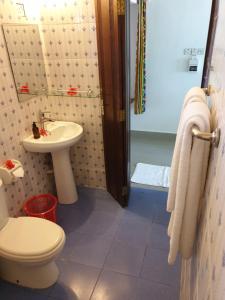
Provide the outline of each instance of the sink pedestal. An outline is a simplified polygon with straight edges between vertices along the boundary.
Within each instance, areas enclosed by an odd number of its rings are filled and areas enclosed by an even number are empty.
[[[70,159],[70,155],[69,148],[64,149],[50,154],[52,154],[52,155],[55,179],[57,192],[59,203],[64,204],[71,204],[77,201],[78,199],[77,191],[73,173],[71,164]]]
[[[59,203],[66,204],[72,204],[78,200],[77,192],[70,160],[70,154],[69,149],[73,146],[79,141],[83,134],[83,129],[80,125],[73,122],[55,121],[53,122],[45,123],[45,128],[48,132],[48,136],[42,136],[38,139],[34,139],[33,134],[23,140],[24,147],[27,151],[41,153],[51,153],[52,155],[54,171],[56,185],[58,196]]]

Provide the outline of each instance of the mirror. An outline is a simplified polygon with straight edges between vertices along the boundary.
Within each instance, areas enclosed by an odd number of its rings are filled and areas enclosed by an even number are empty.
[[[32,98],[39,94],[47,94],[47,83],[42,45],[38,25],[32,24],[3,24],[3,31],[10,61],[13,75],[17,91],[19,101],[21,102]]]
[[[55,31],[51,28],[47,27],[41,31],[38,25],[32,24],[3,24],[2,26],[11,66],[14,79],[17,90],[18,98],[20,102],[31,99],[38,95],[72,97],[99,98],[99,89],[95,82],[92,78],[90,82],[82,82],[83,75],[76,76],[74,72],[78,67],[67,63],[63,65],[63,63],[61,68],[56,77],[54,63],[49,61],[52,60],[46,52],[47,47],[51,42],[51,47],[59,47],[58,43],[59,35],[53,35],[51,40],[42,39],[41,33],[48,31],[50,33]],[[61,76],[61,81],[65,83],[65,79],[66,75],[62,72],[63,66],[67,68],[67,75],[70,80],[69,84],[63,84],[57,79]],[[62,54],[67,56],[67,52],[64,54],[65,46],[63,43],[59,50]],[[71,28],[72,32],[74,32],[74,25],[68,23],[66,27]],[[70,55],[74,55],[72,51]],[[64,58],[63,62],[66,62]]]

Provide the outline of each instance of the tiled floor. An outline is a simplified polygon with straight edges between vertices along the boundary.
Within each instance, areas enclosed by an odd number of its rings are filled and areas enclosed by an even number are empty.
[[[143,163],[161,165],[166,166],[170,166],[174,149],[176,136],[175,134],[157,133],[151,132],[131,131],[131,174],[133,174],[136,164],[141,162]]]
[[[85,188],[80,188],[79,193],[79,200],[76,204],[69,206],[59,206],[58,221],[67,234],[67,241],[63,252],[57,260],[61,272],[58,282],[49,289],[36,291],[19,287],[0,281],[0,300],[49,300],[53,299],[64,300],[179,300],[179,285],[180,269],[179,262],[173,267],[167,265],[168,245],[168,239],[166,233],[166,226],[168,222],[168,215],[165,211],[166,193],[162,192],[143,189],[132,189],[130,202],[128,209],[122,209],[105,191]]]

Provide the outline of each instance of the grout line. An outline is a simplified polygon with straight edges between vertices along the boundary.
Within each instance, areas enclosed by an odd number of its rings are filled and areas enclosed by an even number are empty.
[[[92,297],[94,293],[100,278],[102,274],[104,269],[102,269],[104,268],[100,269],[100,271],[95,284],[92,290],[91,294],[89,298],[89,300],[91,300]]]
[[[111,250],[113,242],[115,241],[115,239],[116,233],[118,229],[117,227],[116,229],[112,237],[112,238],[108,252],[105,257],[101,270],[94,286],[91,294],[89,300],[91,300],[92,297],[94,293],[100,278],[102,274],[105,269],[104,268],[105,264]],[[118,228],[119,226],[120,223],[121,219],[120,217],[117,225]]]
[[[150,246],[146,245],[145,248],[144,254],[141,265],[139,273],[138,278],[141,278],[141,274],[143,269],[144,263],[144,261],[146,257],[147,253],[147,248]]]
[[[109,250],[105,258],[101,269],[100,270],[98,277],[94,286],[91,294],[89,300],[91,300],[92,297],[94,293],[100,278],[104,270],[104,268],[105,262],[108,256],[111,249],[111,245],[109,248]],[[113,243],[113,238],[112,241]]]

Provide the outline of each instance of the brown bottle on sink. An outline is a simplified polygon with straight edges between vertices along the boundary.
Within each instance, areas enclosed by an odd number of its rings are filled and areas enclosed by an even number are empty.
[[[40,134],[39,129],[34,121],[32,125],[32,130],[34,139],[39,139],[40,138]]]

